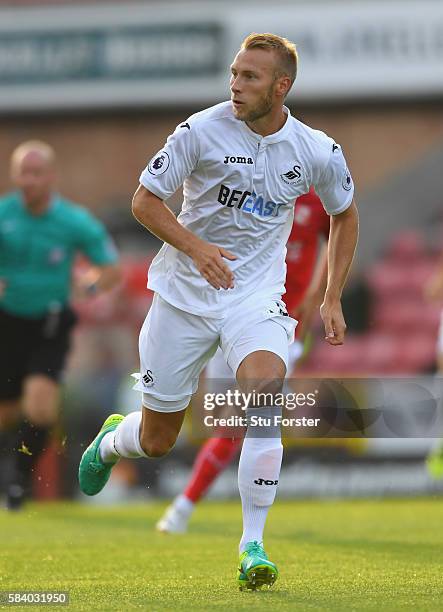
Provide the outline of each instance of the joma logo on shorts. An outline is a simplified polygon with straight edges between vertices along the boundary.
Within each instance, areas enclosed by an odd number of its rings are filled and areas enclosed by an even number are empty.
[[[278,484],[278,480],[269,480],[261,478],[254,480],[255,485],[256,484],[261,485],[266,485],[270,486],[271,485],[276,485]]]
[[[253,165],[253,159],[249,157],[241,156],[225,156],[224,163],[225,164],[231,163],[232,164],[244,164]]]

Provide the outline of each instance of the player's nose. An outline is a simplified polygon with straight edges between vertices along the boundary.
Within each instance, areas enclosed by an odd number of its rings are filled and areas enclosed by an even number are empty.
[[[230,88],[232,93],[237,94],[235,93],[240,93],[240,89],[238,79],[233,79],[231,82]]]

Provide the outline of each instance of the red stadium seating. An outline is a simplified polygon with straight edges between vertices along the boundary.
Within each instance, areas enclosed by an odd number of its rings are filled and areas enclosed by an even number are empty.
[[[407,231],[395,236],[388,248],[386,256],[367,272],[367,282],[374,296],[372,312],[370,318],[370,330],[364,334],[348,334],[344,345],[340,347],[331,347],[319,339],[310,356],[301,368],[301,373],[306,372],[322,373],[322,375],[379,375],[400,376],[430,371],[435,363],[435,348],[442,305],[426,302],[424,295],[424,287],[438,265],[439,257],[427,250],[426,245],[421,235],[414,231]],[[322,336],[322,329],[318,335]]]

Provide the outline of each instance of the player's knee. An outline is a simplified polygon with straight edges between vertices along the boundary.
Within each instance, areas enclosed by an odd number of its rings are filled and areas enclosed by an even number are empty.
[[[25,383],[23,397],[23,410],[26,417],[33,424],[39,426],[51,426],[56,422],[58,417],[59,389],[58,385],[48,377],[36,375],[28,378]]]
[[[27,419],[34,425],[41,427],[51,427],[58,421],[58,406],[50,404],[46,405],[42,404],[30,403],[24,407],[24,412]]]
[[[286,364],[282,357],[267,351],[256,351],[245,358],[240,364],[237,370],[237,379],[241,387],[243,392],[253,392],[265,394],[275,394],[281,392],[286,372]]]

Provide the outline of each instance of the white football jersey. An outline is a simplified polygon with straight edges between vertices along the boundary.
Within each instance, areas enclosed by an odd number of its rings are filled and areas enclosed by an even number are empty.
[[[286,107],[287,119],[280,131],[264,137],[255,133],[243,122],[235,118],[230,102],[225,102],[195,114],[179,125],[161,150],[153,157],[140,177],[140,184],[165,201],[183,184],[183,205],[177,221],[207,242],[226,248],[238,258],[234,261],[224,260],[234,274],[235,289],[216,290],[201,276],[190,257],[165,242],[150,266],[147,287],[157,292],[169,303],[188,312],[209,317],[222,317],[227,306],[252,294],[259,298],[283,295],[286,273],[286,244],[293,222],[294,201],[313,185],[327,212],[332,215],[340,213],[351,204],[353,197],[353,183],[340,147],[324,133],[311,128],[294,118]]]

